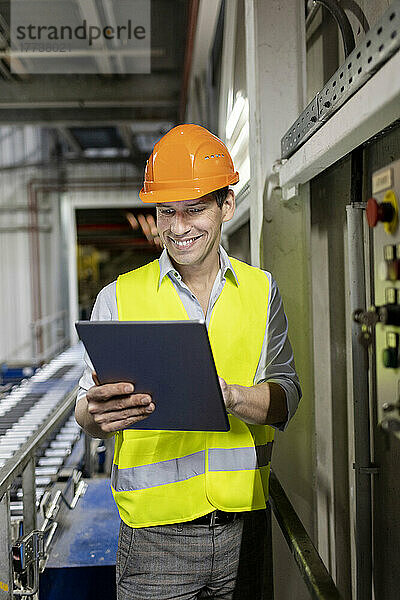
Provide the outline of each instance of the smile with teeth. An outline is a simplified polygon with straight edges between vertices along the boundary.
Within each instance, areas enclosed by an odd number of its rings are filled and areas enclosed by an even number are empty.
[[[177,246],[181,248],[184,248],[192,245],[195,241],[201,237],[202,236],[196,236],[198,237],[189,238],[181,241],[170,238],[173,243]]]

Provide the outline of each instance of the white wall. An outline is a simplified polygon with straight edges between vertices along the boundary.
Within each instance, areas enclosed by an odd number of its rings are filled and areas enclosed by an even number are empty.
[[[0,362],[17,363],[29,363],[34,359],[31,340],[31,325],[34,317],[32,283],[32,255],[28,198],[28,183],[33,180],[49,180],[66,184],[72,179],[80,181],[90,178],[101,180],[106,177],[118,180],[136,176],[137,172],[132,165],[124,163],[112,163],[70,164],[58,163],[53,153],[54,135],[49,130],[31,127],[0,127],[0,336]],[[70,311],[72,304],[69,297],[77,282],[68,280],[75,260],[75,238],[73,234],[75,215],[72,205],[79,206],[82,198],[88,198],[88,191],[63,201],[71,204],[70,210],[64,211],[71,221],[62,223],[61,204],[61,192],[53,184],[50,191],[37,191],[40,258],[41,317],[49,317],[61,311]],[[99,190],[91,194],[90,205],[112,206],[119,194]],[[49,335],[49,328],[45,328],[43,333],[44,351],[48,349],[52,342]],[[126,193],[134,204],[137,196],[134,192]],[[69,333],[73,330],[65,322],[65,332]]]
[[[0,338],[0,362],[20,362],[29,361],[31,356],[32,287],[31,282],[31,256],[29,226],[28,193],[27,184],[33,178],[48,176],[52,170],[38,165],[49,158],[43,148],[49,147],[48,132],[32,127],[0,127],[0,313],[1,317]],[[58,285],[49,285],[53,278],[51,261],[57,263],[57,245],[50,250],[51,230],[57,220],[57,208],[49,202],[50,210],[39,210],[39,219],[41,256],[43,316],[54,311],[57,305],[57,295]]]

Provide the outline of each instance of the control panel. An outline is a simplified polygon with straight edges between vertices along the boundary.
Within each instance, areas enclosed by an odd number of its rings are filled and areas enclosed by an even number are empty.
[[[381,427],[390,432],[400,439],[400,238],[399,215],[400,189],[400,160],[374,173],[372,177],[372,197],[368,200],[366,213],[368,224],[373,230],[375,307],[370,308],[362,320],[365,328],[375,327],[376,335],[376,362],[378,418]]]

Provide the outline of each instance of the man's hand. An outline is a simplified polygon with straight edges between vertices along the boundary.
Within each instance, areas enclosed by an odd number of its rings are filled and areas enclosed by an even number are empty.
[[[141,393],[134,394],[134,385],[130,383],[120,383],[99,385],[97,377],[93,374],[96,385],[89,389],[85,397],[81,398],[77,405],[75,413],[77,422],[93,437],[108,437],[114,433],[148,417],[155,410],[155,406],[150,395]]]
[[[88,411],[92,416],[95,423],[106,433],[114,432],[127,427],[147,417],[154,411],[155,407],[150,395],[140,393],[134,394],[134,385],[129,383],[117,383],[94,386],[89,389],[86,397],[88,405]]]
[[[223,394],[223,398],[225,403],[226,409],[231,412],[232,407],[233,409],[234,401],[234,387],[230,385],[228,385],[222,377],[219,377],[219,381],[221,389]]]
[[[285,392],[281,386],[274,382],[265,382],[249,387],[227,384],[223,378],[219,377],[219,381],[227,411],[228,411],[243,421],[248,423],[257,424],[275,424],[283,422],[287,420],[287,411],[286,396]]]

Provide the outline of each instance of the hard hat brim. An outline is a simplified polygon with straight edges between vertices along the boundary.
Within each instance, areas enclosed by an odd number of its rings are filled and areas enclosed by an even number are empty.
[[[153,187],[150,183],[146,186],[148,189],[142,188],[139,193],[140,199],[146,203],[159,203],[192,200],[203,196],[223,187],[236,184],[239,180],[239,172],[233,174],[229,176],[212,177],[212,182],[207,182],[203,179],[199,181],[199,185],[194,185],[194,181],[190,187],[182,187],[182,182],[177,182],[176,187],[172,187],[170,181],[167,189],[149,189]]]

